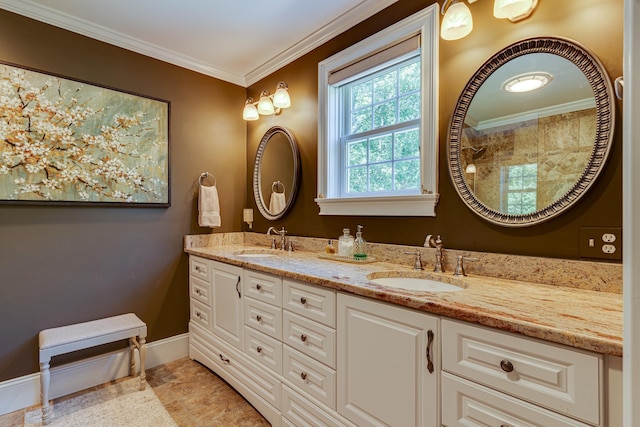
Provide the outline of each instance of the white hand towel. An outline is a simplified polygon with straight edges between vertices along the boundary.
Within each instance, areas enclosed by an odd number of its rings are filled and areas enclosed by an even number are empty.
[[[198,222],[201,227],[221,227],[221,222],[220,211],[218,194],[216,186],[206,186],[200,185],[198,203],[199,211]]]
[[[285,193],[283,191],[282,193],[272,192],[270,199],[269,210],[272,215],[275,215],[283,211],[286,205]]]

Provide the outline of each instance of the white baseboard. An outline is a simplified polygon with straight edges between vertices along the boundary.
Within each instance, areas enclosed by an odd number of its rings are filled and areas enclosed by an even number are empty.
[[[129,359],[128,348],[123,350],[109,353],[91,358],[51,368],[50,398],[55,398],[111,381],[128,375]],[[40,373],[36,373],[5,381],[0,383],[0,415],[35,405],[40,403]],[[150,368],[182,358],[187,357],[189,353],[188,348],[189,334],[185,333],[161,340],[151,342],[147,346],[146,369]]]

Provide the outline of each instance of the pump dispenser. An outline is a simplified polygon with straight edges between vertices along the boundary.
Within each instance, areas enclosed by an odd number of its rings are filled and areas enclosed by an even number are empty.
[[[363,226],[358,224],[356,235],[354,242],[353,248],[354,260],[365,260],[367,257],[367,248],[366,241],[362,237],[362,232]]]

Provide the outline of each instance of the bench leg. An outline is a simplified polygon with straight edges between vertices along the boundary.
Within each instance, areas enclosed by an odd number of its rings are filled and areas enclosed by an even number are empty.
[[[130,362],[129,375],[134,377],[135,373],[135,350],[137,346],[136,342],[134,338],[129,338],[130,356]]]
[[[40,363],[41,377],[41,393],[42,415],[42,424],[47,426],[50,422],[51,411],[51,407],[49,404],[49,396],[50,374],[50,366],[49,361]]]
[[[140,390],[144,390],[146,385],[146,381],[145,364],[147,347],[146,345],[146,341],[144,337],[139,337],[139,347],[140,369]]]

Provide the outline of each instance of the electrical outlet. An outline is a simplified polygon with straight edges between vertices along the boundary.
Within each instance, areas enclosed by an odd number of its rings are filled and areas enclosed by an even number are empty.
[[[622,229],[614,227],[580,227],[579,253],[581,258],[588,258],[610,260],[622,260]]]

